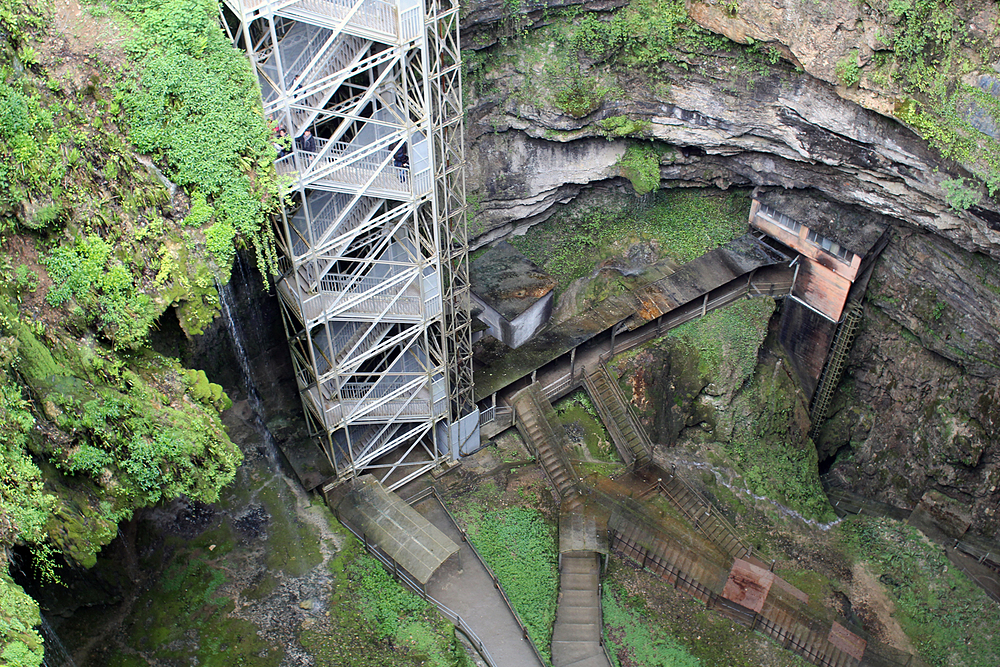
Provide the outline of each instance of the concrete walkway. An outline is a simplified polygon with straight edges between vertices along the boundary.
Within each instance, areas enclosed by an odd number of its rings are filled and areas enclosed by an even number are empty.
[[[478,636],[499,667],[543,667],[527,639],[523,638],[521,630],[499,590],[495,588],[492,579],[467,542],[463,542],[460,532],[437,499],[432,496],[414,505],[416,510],[461,547],[459,554],[450,558],[435,573],[426,586],[426,592],[457,613]]]

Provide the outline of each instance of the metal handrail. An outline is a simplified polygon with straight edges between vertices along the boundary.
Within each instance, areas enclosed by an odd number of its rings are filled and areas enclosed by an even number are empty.
[[[451,521],[458,529],[462,536],[462,540],[467,543],[471,550],[493,581],[495,587],[500,593],[525,638],[542,665],[548,664],[539,651],[533,640],[530,636],[524,623],[500,583],[498,578],[469,539],[466,531],[461,526],[445,504],[443,499],[434,487],[429,487],[431,493],[439,503]]]
[[[371,544],[365,535],[359,533],[345,521],[341,520],[342,524],[358,539],[364,544],[366,551],[375,558],[405,586],[426,601],[434,605],[444,617],[453,623],[455,627],[467,637],[486,662],[489,667],[500,667],[489,652],[480,638],[457,613],[435,598],[427,593],[423,586],[411,579],[404,569],[399,568],[398,563],[376,545]]]

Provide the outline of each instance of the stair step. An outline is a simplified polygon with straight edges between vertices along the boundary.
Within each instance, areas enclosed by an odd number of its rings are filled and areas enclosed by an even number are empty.
[[[565,588],[561,581],[559,600],[559,609],[583,608],[597,610],[597,591],[596,587],[586,589],[576,588]]]
[[[577,641],[573,642],[553,642],[553,667],[597,667],[601,665],[607,667],[607,660],[603,653],[603,649],[598,641]],[[592,662],[596,659],[603,659],[605,662]]]
[[[562,622],[557,618],[553,631],[552,642],[599,641],[601,633],[601,628],[599,624],[595,623],[585,623],[581,624],[573,623],[566,623]]]
[[[599,583],[599,577],[597,573],[571,573],[568,576],[564,567],[563,574],[560,583],[560,590],[568,592],[571,591],[596,591]]]
[[[608,660],[599,644],[597,644],[597,649],[598,653],[578,661],[567,663],[561,663],[553,667],[609,667]]]

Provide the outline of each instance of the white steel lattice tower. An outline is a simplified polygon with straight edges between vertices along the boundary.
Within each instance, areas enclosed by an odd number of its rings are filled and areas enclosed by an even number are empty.
[[[260,82],[265,113],[295,138],[287,155],[278,155],[276,171],[294,180],[293,204],[277,220],[280,256],[277,287],[305,414],[339,478],[371,472],[393,489],[438,464],[478,448],[478,411],[473,400],[465,206],[458,0],[225,0],[221,18],[235,44],[249,53]]]

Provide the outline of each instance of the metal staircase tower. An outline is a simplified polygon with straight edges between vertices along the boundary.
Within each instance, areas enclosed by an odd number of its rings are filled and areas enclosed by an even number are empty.
[[[246,50],[258,74],[265,114],[295,139],[275,164],[277,173],[291,181],[290,203],[277,220],[280,274],[275,281],[307,422],[340,479],[371,472],[391,490],[443,462],[478,448],[478,411],[473,401],[459,33],[458,0],[223,0],[222,21],[237,47]]]

